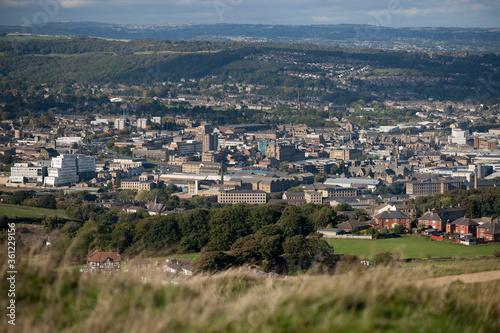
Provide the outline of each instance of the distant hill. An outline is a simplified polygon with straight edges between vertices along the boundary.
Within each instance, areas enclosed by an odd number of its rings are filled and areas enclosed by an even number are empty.
[[[151,38],[177,40],[238,41],[265,41],[289,43],[306,43],[322,45],[336,45],[348,47],[371,48],[390,50],[451,52],[500,52],[500,29],[474,28],[398,28],[364,25],[341,24],[337,25],[285,25],[215,24],[149,25],[126,25],[86,22],[52,22],[40,27],[0,26],[0,33],[28,33],[45,35],[88,36],[117,39]]]

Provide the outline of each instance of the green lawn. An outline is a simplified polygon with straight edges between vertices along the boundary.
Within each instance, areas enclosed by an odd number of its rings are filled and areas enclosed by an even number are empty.
[[[67,213],[63,210],[54,210],[34,207],[22,206],[6,204],[0,204],[0,216],[6,216],[10,218],[21,217],[31,217],[40,218],[46,216],[51,216],[56,215],[59,217],[67,218]]]
[[[327,239],[328,243],[333,246],[336,254],[354,254],[361,258],[371,258],[374,253],[383,251],[400,252],[403,258],[425,258],[430,257],[434,258],[445,257],[472,257],[486,255],[492,255],[494,251],[500,251],[500,244],[496,244],[472,246],[467,246],[451,243],[428,240],[424,238],[411,236],[402,236],[404,237],[373,240],[343,239]]]

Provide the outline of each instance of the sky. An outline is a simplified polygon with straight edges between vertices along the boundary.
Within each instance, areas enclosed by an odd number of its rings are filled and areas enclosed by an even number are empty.
[[[379,26],[404,27],[500,27],[500,0],[282,0],[99,0],[0,0],[0,25],[16,25],[27,24],[40,26],[50,21],[55,22],[67,21],[76,22],[97,22],[127,24],[179,24],[220,23],[305,25],[318,24],[369,24]]]

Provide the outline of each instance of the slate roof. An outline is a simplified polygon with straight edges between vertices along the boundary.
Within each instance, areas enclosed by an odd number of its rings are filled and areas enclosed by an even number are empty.
[[[401,212],[397,211],[385,211],[381,213],[374,216],[374,218],[381,219],[409,219],[409,216]]]
[[[346,221],[337,225],[336,227],[340,229],[347,229],[362,228],[369,227],[369,225],[367,223],[361,222],[357,220],[350,220]]]
[[[479,224],[475,222],[471,219],[470,218],[462,217],[450,223],[450,225],[456,225],[473,226],[478,226]]]
[[[421,220],[432,220],[441,221],[443,220],[440,215],[432,211],[429,211],[427,212],[418,219]]]
[[[485,233],[492,234],[500,234],[500,225],[496,223],[489,222],[481,225],[480,224],[479,228],[487,229],[485,231]]]

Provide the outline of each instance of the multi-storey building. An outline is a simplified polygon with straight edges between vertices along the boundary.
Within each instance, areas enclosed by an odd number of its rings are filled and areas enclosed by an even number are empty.
[[[437,194],[456,189],[460,189],[462,186],[462,181],[456,180],[431,181],[427,180],[428,181],[419,181],[409,182],[405,184],[406,188],[406,192],[408,195],[419,196],[428,196]]]
[[[61,155],[51,159],[51,165],[48,169],[48,174],[43,183],[48,186],[57,186],[66,185],[77,182],[82,179],[86,179],[95,175],[95,157],[78,154],[72,155]]]
[[[326,188],[319,191],[322,193],[323,197],[355,197],[359,195],[359,190],[356,188]]]
[[[77,161],[77,173],[80,181],[85,179],[89,179],[94,177],[96,168],[95,167],[95,157],[93,156],[78,154],[76,155]]]
[[[123,130],[126,126],[126,120],[122,118],[117,118],[116,120],[115,118],[114,125],[115,129],[119,130]]]
[[[330,158],[332,159],[351,160],[355,160],[361,157],[362,155],[362,151],[357,149],[334,149],[330,150]]]
[[[138,119],[137,120],[137,129],[146,129],[147,123],[147,119],[145,118],[140,118]]]
[[[120,185],[121,189],[130,189],[140,191],[149,191],[155,188],[156,188],[156,183],[151,181],[122,181]]]
[[[163,161],[167,161],[169,155],[167,150],[157,149],[133,149],[132,152],[135,157],[140,158],[146,158]]]
[[[77,165],[77,160],[75,155],[60,155],[60,156],[53,158],[51,162],[51,167],[48,168],[48,175],[45,179],[45,185],[52,186],[57,186],[66,185],[78,182]]]
[[[266,157],[275,159],[280,162],[286,161],[290,162],[295,160],[295,147],[288,142],[272,142],[266,146]]]
[[[37,183],[42,184],[44,178],[47,174],[47,167],[43,166],[39,166],[29,162],[23,163],[15,163],[11,170],[11,174],[9,178],[11,183]]]
[[[208,174],[218,174],[220,173],[221,165],[220,163],[208,162],[187,162],[182,164],[182,172],[185,173],[190,173],[201,174],[199,173]]]
[[[56,143],[58,147],[61,146],[70,146],[76,143],[76,144],[81,145],[83,142],[83,138],[81,137],[60,137],[56,139]]]
[[[452,129],[452,134],[453,135],[449,136],[449,142],[454,143],[458,145],[467,145],[468,137],[468,131],[465,131],[457,129]]]
[[[214,151],[218,150],[218,135],[215,133],[210,133],[208,134],[204,134],[202,137],[202,148],[203,152]]]
[[[307,203],[323,204],[323,198],[322,193],[315,191],[305,191],[304,196],[305,199]]]
[[[259,204],[266,204],[266,192],[262,191],[250,190],[221,190],[218,194],[218,203],[225,204],[236,204],[240,203]]]

